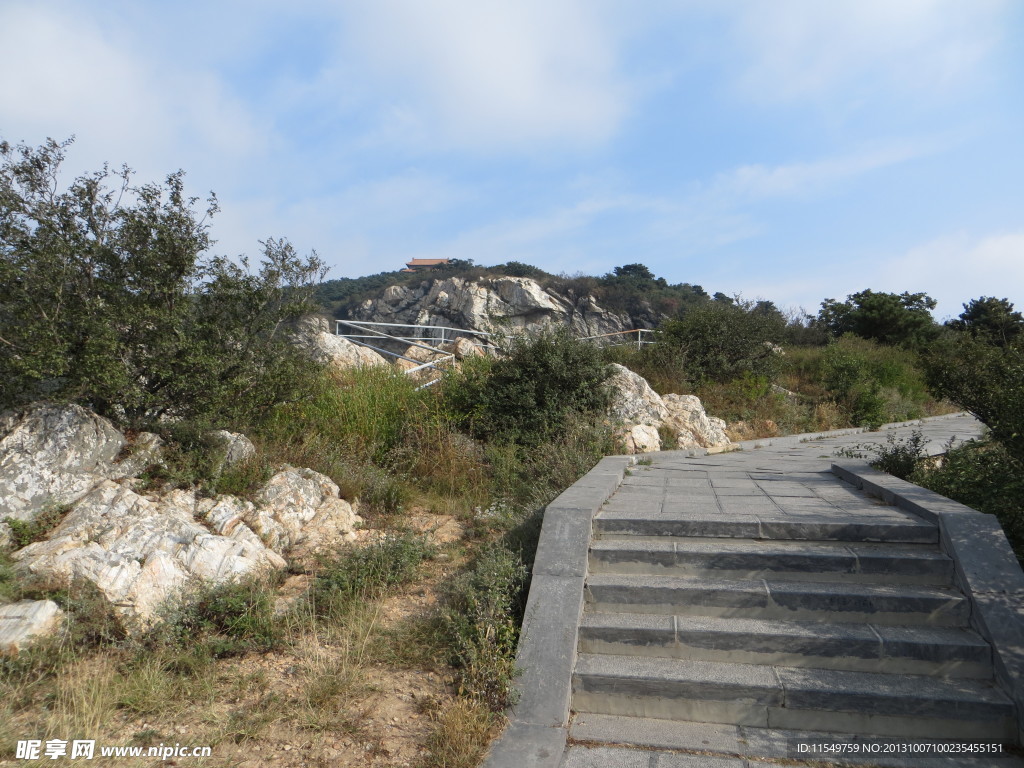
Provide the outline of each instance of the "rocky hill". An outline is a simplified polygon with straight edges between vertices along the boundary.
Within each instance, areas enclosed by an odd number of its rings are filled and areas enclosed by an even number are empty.
[[[405,285],[398,284],[387,287],[379,298],[366,299],[350,313],[353,320],[424,325],[484,331],[519,330],[535,331],[545,327],[568,326],[578,336],[593,336],[640,328],[652,328],[665,317],[646,304],[636,313],[610,311],[601,307],[593,295],[545,287],[531,278],[499,276],[495,277],[426,279],[417,284]]]

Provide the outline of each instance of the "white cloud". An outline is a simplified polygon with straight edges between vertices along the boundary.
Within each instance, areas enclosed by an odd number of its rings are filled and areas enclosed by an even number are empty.
[[[234,98],[217,75],[176,61],[165,61],[147,47],[137,31],[106,18],[102,23],[84,7],[71,4],[14,2],[0,6],[0,66],[9,76],[0,79],[0,129],[6,139],[40,143],[46,136],[62,139],[75,134],[78,143],[69,155],[68,167],[75,172],[96,169],[102,162],[127,163],[138,171],[140,180],[154,180],[183,166],[197,176],[210,178],[266,147],[269,138],[238,99]]]
[[[760,164],[742,166],[717,176],[709,189],[710,195],[731,200],[741,201],[807,194],[820,191],[870,172],[907,161],[936,151],[940,143],[934,140],[920,140],[912,143],[902,142],[883,147],[808,162],[771,166]]]
[[[963,232],[943,236],[913,248],[878,268],[877,281],[880,289],[894,291],[924,291],[939,302],[935,315],[940,318],[955,316],[960,313],[965,302],[984,295],[1007,298],[1020,308],[1024,308],[1024,230],[990,235],[982,238],[973,237]]]
[[[599,143],[615,132],[628,104],[629,91],[617,73],[616,41],[610,28],[600,16],[600,4],[581,0],[491,0],[436,0],[428,4],[411,0],[378,0],[353,7],[348,17],[350,44],[360,51],[376,74],[384,76],[397,98],[410,102],[394,106],[399,111],[415,108],[440,131],[440,138],[482,148],[520,146],[539,141]]]
[[[869,98],[876,91],[894,92],[926,98],[947,96],[950,90],[972,83],[977,68],[1000,37],[1001,16],[1008,7],[1006,0],[973,0],[969,3],[946,0],[757,0],[739,5],[734,29],[735,45],[746,63],[739,82],[742,91],[757,100],[785,100],[818,95],[840,88],[846,98]]]

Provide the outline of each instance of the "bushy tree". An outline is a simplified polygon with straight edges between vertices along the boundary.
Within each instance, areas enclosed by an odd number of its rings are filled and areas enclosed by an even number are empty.
[[[1024,337],[1018,336],[1014,342],[1004,346],[974,337],[969,333],[961,332],[939,341],[925,358],[925,369],[929,385],[937,396],[948,398],[972,413],[990,429],[992,437],[1001,443],[1018,463],[1024,464]]]
[[[535,445],[563,432],[570,418],[581,415],[591,415],[603,411],[608,401],[608,393],[603,385],[611,372],[592,345],[575,339],[565,328],[545,332],[531,338],[517,336],[506,341],[504,354],[498,359],[483,358],[464,366],[462,373],[451,376],[445,384],[445,395],[450,407],[474,436],[525,445]]]
[[[963,305],[965,309],[958,318],[947,323],[948,327],[960,331],[965,331],[975,338],[1004,347],[1010,344],[1024,332],[1024,317],[1020,312],[1014,311],[1014,305],[1006,299],[997,299],[993,297],[981,297]]]
[[[690,381],[707,380],[725,382],[747,373],[772,379],[777,373],[781,351],[777,346],[785,333],[786,319],[771,302],[761,301],[756,303],[730,298],[724,301],[716,300],[691,307],[681,319],[666,322],[660,328],[659,340],[649,354],[664,359],[674,358]]]
[[[131,185],[131,169],[103,170],[76,178],[62,192],[60,167],[70,142],[48,141],[38,148],[0,143],[0,407],[44,396],[77,401],[130,427],[151,423],[165,413],[188,417],[250,412],[264,408],[287,393],[300,362],[284,342],[284,324],[310,308],[303,289],[323,276],[317,256],[301,259],[286,241],[266,240],[260,272],[251,274],[247,264],[209,255],[208,220],[218,209],[213,195],[202,214],[196,210],[197,199],[185,196],[182,171],[169,175],[164,184]]]
[[[876,340],[882,343],[919,347],[938,336],[938,329],[930,312],[936,305],[936,301],[923,293],[908,293],[896,294],[873,291],[869,289],[851,295],[843,302],[827,298],[822,304],[817,321],[834,336],[852,333],[863,338]]]

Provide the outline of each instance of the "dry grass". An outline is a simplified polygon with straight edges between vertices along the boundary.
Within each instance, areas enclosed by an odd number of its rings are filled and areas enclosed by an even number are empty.
[[[503,718],[492,713],[485,705],[470,699],[458,698],[450,701],[434,715],[435,725],[427,740],[427,752],[420,764],[420,768],[473,768],[481,763],[491,740],[503,722]]]

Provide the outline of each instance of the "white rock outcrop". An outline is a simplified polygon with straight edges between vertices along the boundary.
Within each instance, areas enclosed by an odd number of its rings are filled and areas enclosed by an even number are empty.
[[[385,365],[389,362],[381,355],[369,348],[351,341],[334,333],[329,318],[316,315],[302,318],[292,338],[293,343],[302,349],[312,360],[339,370],[355,367],[368,367]]]
[[[350,504],[338,497],[338,488],[329,478],[311,470],[289,468],[275,474],[258,494],[255,503],[228,496],[198,500],[191,491],[176,490],[162,496],[144,496],[120,484],[105,480],[77,503],[47,538],[13,553],[18,569],[51,582],[66,583],[81,579],[93,583],[111,604],[128,629],[143,629],[157,619],[160,606],[194,584],[215,584],[286,567],[284,556],[303,556],[356,537],[354,530],[361,521]]]
[[[725,432],[726,424],[723,420],[707,415],[697,396],[670,394],[660,397],[643,377],[618,364],[612,364],[613,372],[608,381],[612,394],[609,414],[621,427],[620,435],[628,454],[656,451],[664,448],[721,448],[732,444]],[[663,446],[658,427],[666,427],[677,435],[675,445]]]
[[[18,568],[50,582],[67,584],[82,579],[95,585],[129,628],[148,626],[155,618],[160,605],[192,583],[219,583],[258,572],[286,567],[283,557],[257,542],[253,543],[216,535],[196,521],[197,501],[191,492],[177,490],[161,498],[148,498],[114,482],[105,481],[79,501],[46,540],[32,544],[12,554]]]
[[[133,477],[155,460],[159,452],[160,438],[148,433],[140,433],[128,457],[120,458],[128,440],[110,421],[79,406],[39,403],[27,407],[0,413],[0,520],[9,517],[25,521],[32,520],[44,508],[71,503],[84,496],[103,480]],[[6,533],[0,530],[0,545]]]
[[[394,285],[387,288],[379,299],[368,299],[353,312],[353,319],[467,329],[487,332],[517,330],[536,331],[547,327],[566,326],[579,336],[588,336],[632,329],[638,322],[627,315],[603,310],[590,295],[580,297],[544,288],[531,278],[505,276],[475,279],[453,278],[426,280],[416,285]],[[650,327],[650,319],[640,324]]]
[[[0,604],[0,655],[15,655],[33,641],[54,633],[60,626],[63,612],[54,601],[47,600],[24,600],[14,603]]]

